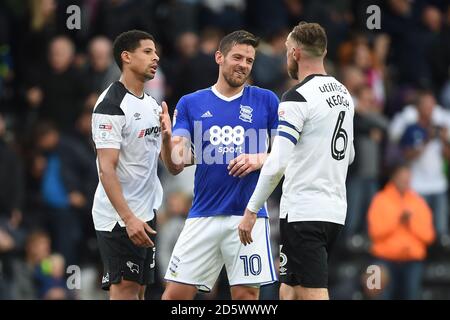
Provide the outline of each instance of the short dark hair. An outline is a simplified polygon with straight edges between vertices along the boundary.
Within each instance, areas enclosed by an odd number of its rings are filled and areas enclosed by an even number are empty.
[[[220,42],[219,46],[219,50],[224,56],[230,51],[232,47],[238,44],[246,44],[251,46],[256,49],[259,43],[259,39],[251,33],[247,31],[243,30],[238,30],[226,35]]]
[[[294,27],[290,35],[292,39],[296,41],[298,45],[302,45],[305,50],[313,57],[319,57],[323,55],[327,47],[327,38],[326,33],[323,27],[317,23],[308,23],[302,20],[298,25]]]
[[[411,169],[411,167],[409,163],[405,160],[397,160],[388,167],[387,170],[391,179],[400,171],[404,169],[412,170]]]
[[[33,129],[33,136],[36,141],[40,141],[41,139],[49,134],[54,132],[59,133],[59,129],[53,121],[45,119],[37,123]]]
[[[433,91],[432,91],[429,89],[420,89],[422,90],[418,90],[416,94],[416,98],[415,101],[416,107],[420,106],[424,97],[430,96],[435,97]]]
[[[121,33],[114,41],[113,46],[113,50],[114,58],[121,71],[123,66],[121,55],[123,51],[127,51],[132,52],[140,46],[140,40],[151,40],[155,43],[154,37],[150,34],[146,32],[138,30],[131,30]]]

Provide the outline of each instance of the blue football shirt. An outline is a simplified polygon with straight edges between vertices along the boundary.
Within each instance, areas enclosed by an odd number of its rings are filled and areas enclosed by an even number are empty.
[[[190,139],[196,159],[196,165],[193,203],[188,218],[199,217],[207,217],[219,215],[242,215],[257,183],[260,171],[255,171],[242,178],[230,176],[227,167],[230,161],[242,153],[250,154],[263,153],[267,152],[271,135],[275,135],[278,122],[278,98],[274,93],[268,90],[253,86],[245,86],[241,93],[229,98],[223,96],[212,87],[183,96],[177,104],[174,119],[173,136],[183,136]],[[258,213],[258,217],[268,217],[267,211],[264,206]]]

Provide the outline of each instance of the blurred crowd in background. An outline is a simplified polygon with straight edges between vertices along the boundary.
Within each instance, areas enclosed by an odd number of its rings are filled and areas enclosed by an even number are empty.
[[[327,72],[342,82],[352,94],[355,104],[355,136],[356,160],[350,167],[348,177],[348,214],[346,226],[331,260],[330,275],[330,295],[338,299],[450,299],[450,259],[448,169],[450,153],[450,3],[445,0],[326,0],[165,0],[5,0],[0,3],[0,299],[99,299],[107,297],[100,289],[101,265],[90,210],[98,181],[94,150],[91,141],[91,113],[98,95],[121,75],[112,57],[112,41],[121,32],[133,29],[145,30],[155,36],[160,62],[156,76],[144,89],[158,101],[166,100],[172,114],[181,95],[215,84],[218,68],[213,57],[222,36],[237,29],[247,29],[262,39],[249,83],[274,91],[279,96],[294,83],[286,73],[285,40],[292,27],[302,20],[321,23],[328,35]],[[150,288],[152,298],[159,299],[164,285],[162,280],[171,252],[191,205],[194,167],[173,178],[160,166],[160,178],[165,192],[164,201],[158,216],[157,283]],[[281,191],[279,187],[269,201],[274,254],[278,246],[278,201]],[[81,290],[68,290],[66,267],[74,264],[81,268]],[[68,6],[74,4],[81,8],[81,30],[69,30],[66,25]],[[377,4],[381,10],[381,30],[368,30],[366,8]],[[223,277],[211,294],[199,295],[199,299],[229,299],[226,282]],[[374,264],[381,268],[381,286],[371,290],[367,267]],[[276,299],[277,284],[262,288],[261,299]]]

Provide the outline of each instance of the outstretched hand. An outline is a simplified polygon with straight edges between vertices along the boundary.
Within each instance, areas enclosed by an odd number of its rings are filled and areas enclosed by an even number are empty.
[[[163,101],[161,107],[162,105],[162,111],[159,116],[160,123],[163,142],[170,141],[170,140],[172,136],[172,126],[169,113],[168,111],[168,107],[165,101]]]

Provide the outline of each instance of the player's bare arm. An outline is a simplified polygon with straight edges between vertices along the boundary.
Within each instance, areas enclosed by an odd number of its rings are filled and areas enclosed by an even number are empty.
[[[157,234],[150,226],[136,217],[129,207],[123,195],[120,183],[116,173],[116,169],[119,157],[119,149],[106,148],[104,149],[97,149],[99,168],[99,178],[109,199],[121,218],[124,222],[126,226],[126,230],[129,237],[135,245],[145,247],[152,247],[154,245],[146,232]]]
[[[239,236],[242,244],[247,245],[253,242],[251,233],[257,217],[257,213],[271,194],[280,181],[283,176],[295,145],[289,140],[283,137],[277,136],[274,140],[272,151],[268,156],[262,168],[260,176],[256,187],[251,198],[250,199],[241,221],[238,227]]]
[[[172,135],[172,125],[166,102],[162,102],[162,111],[160,115],[160,121],[162,137],[161,158],[171,174],[176,175],[183,171],[184,167],[194,164],[193,156],[191,151],[190,142],[187,138],[178,136],[174,137]]]

